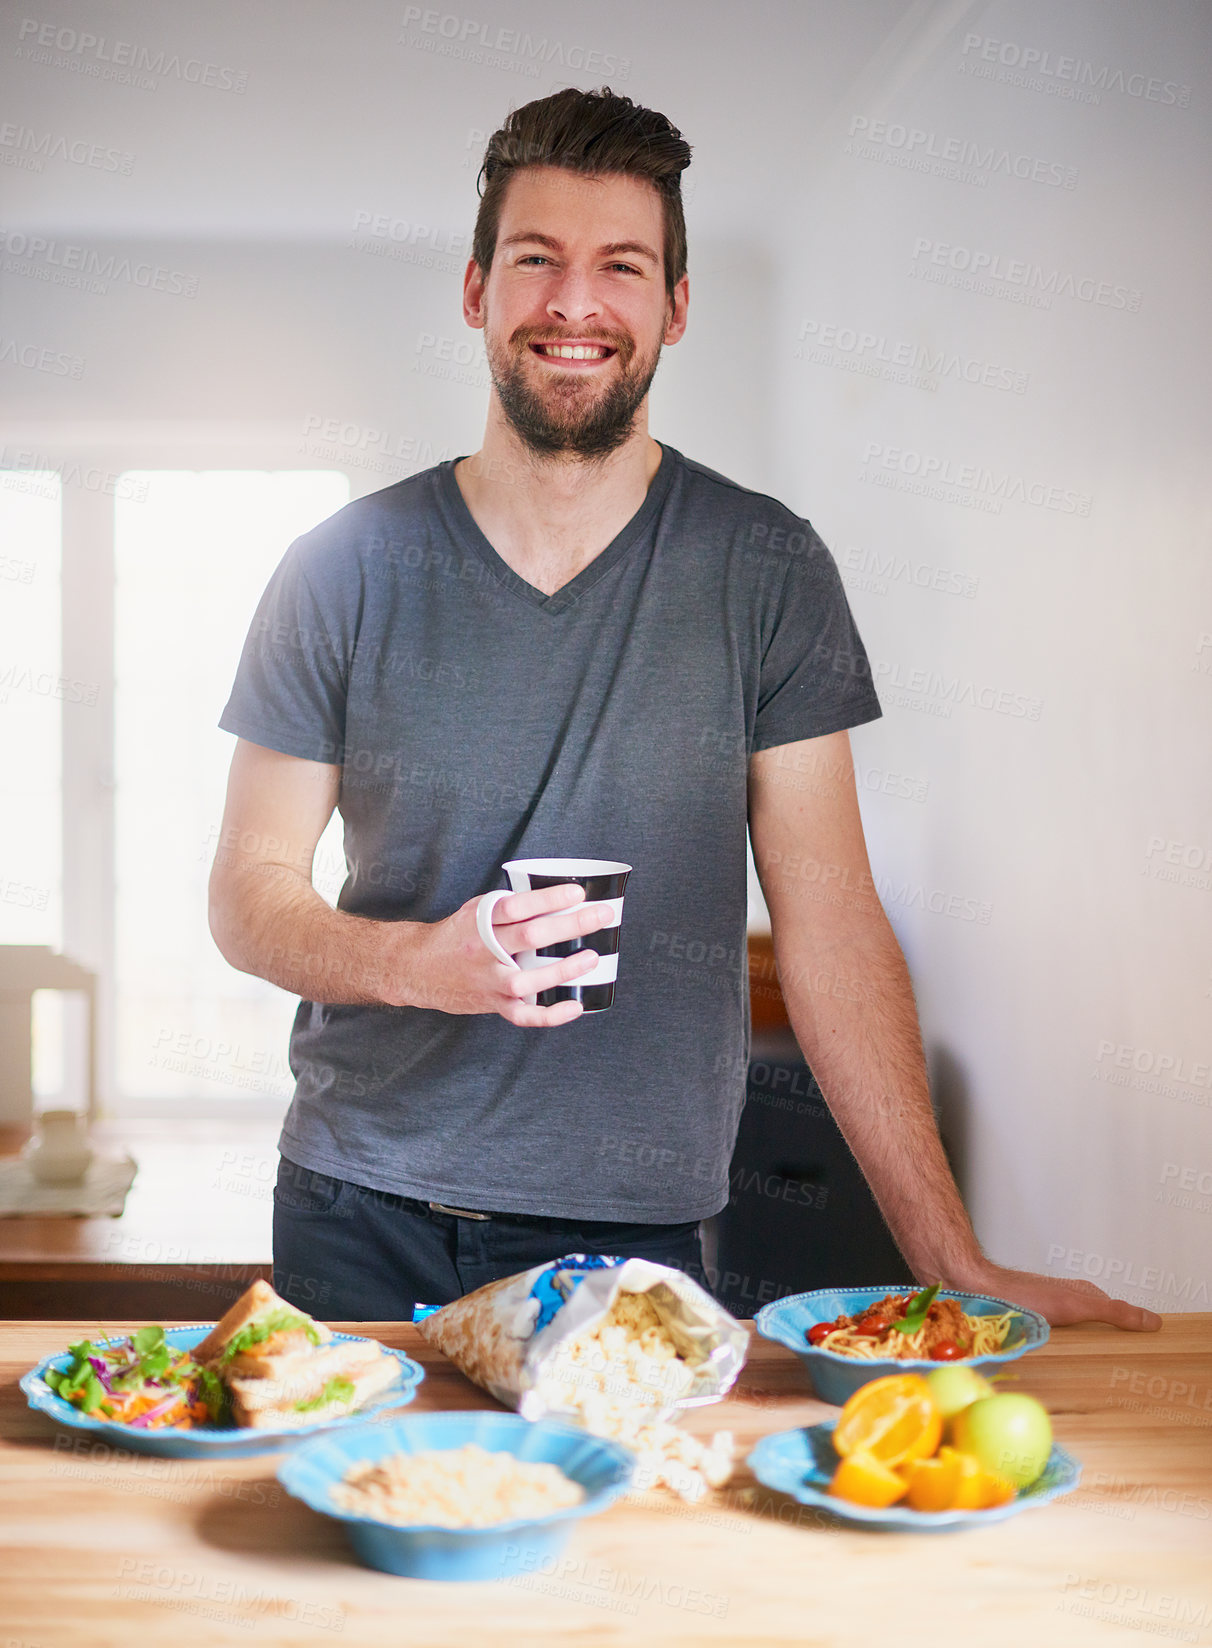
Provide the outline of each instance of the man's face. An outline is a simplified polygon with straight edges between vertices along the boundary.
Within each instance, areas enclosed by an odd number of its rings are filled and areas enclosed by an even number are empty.
[[[536,454],[601,459],[627,442],[656,370],[662,344],[676,342],[684,332],[688,285],[684,276],[671,304],[666,294],[662,259],[663,221],[660,198],[653,184],[620,174],[595,179],[553,167],[525,169],[510,181],[503,205],[495,254],[487,283],[474,263],[468,268],[463,312],[470,325],[483,327],[489,367],[500,406],[517,434]],[[559,347],[574,347],[580,359],[559,356]]]

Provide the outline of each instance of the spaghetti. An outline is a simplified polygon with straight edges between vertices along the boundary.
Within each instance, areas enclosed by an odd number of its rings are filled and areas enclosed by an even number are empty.
[[[912,1296],[889,1294],[854,1317],[842,1315],[831,1322],[817,1324],[807,1332],[811,1347],[862,1360],[954,1360],[996,1353],[1004,1348],[1017,1312],[1011,1309],[996,1315],[968,1315],[956,1299],[933,1299],[919,1324],[912,1332],[902,1332],[893,1325],[907,1314]]]

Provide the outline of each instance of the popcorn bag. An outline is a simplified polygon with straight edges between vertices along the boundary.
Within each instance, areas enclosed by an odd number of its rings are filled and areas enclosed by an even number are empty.
[[[720,1400],[733,1385],[746,1360],[748,1333],[697,1284],[681,1271],[642,1260],[573,1254],[488,1285],[430,1314],[419,1306],[415,1317],[422,1335],[478,1385],[529,1420],[549,1415],[578,1422],[592,1433],[622,1441],[638,1454],[637,1488],[665,1484],[692,1501],[731,1475],[733,1446],[730,1433],[720,1432],[706,1445],[670,1423],[683,1409]]]

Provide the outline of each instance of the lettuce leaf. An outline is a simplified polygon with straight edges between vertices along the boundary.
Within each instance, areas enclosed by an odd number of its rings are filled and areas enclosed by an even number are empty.
[[[210,1423],[226,1418],[229,1399],[227,1389],[218,1375],[211,1369],[191,1361],[188,1368],[188,1376],[196,1380],[199,1393],[208,1406]]]
[[[95,1347],[86,1341],[69,1347],[75,1358],[73,1364],[66,1370],[48,1369],[44,1376],[47,1384],[56,1394],[87,1412],[100,1408],[106,1399],[107,1393],[88,1358],[89,1353],[98,1354]]]
[[[168,1345],[163,1326],[148,1326],[135,1331],[130,1337],[130,1345],[135,1357],[134,1365],[111,1381],[117,1390],[136,1389],[149,1380],[161,1380],[167,1374],[174,1355],[172,1347]],[[180,1382],[173,1378],[172,1383]]]
[[[313,1411],[334,1402],[347,1402],[355,1395],[355,1384],[350,1380],[341,1376],[337,1376],[327,1382],[320,1393],[314,1399],[294,1404],[294,1410],[301,1413]]]
[[[224,1365],[252,1346],[265,1341],[277,1332],[303,1328],[313,1345],[321,1344],[321,1336],[314,1322],[305,1316],[285,1308],[278,1308],[244,1327],[226,1345],[219,1359]]]

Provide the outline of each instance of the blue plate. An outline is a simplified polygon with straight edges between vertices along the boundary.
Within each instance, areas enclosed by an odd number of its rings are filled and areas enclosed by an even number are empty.
[[[281,1451],[314,1434],[360,1423],[367,1415],[410,1403],[424,1375],[422,1367],[401,1352],[382,1347],[400,1363],[399,1381],[354,1413],[296,1428],[209,1427],[144,1429],[89,1416],[53,1391],[43,1377],[48,1368],[65,1371],[74,1360],[68,1350],[46,1357],[19,1381],[31,1408],[44,1413],[61,1425],[91,1434],[95,1438],[135,1452],[173,1458],[199,1459],[240,1457]],[[214,1328],[214,1323],[165,1330],[165,1340],[174,1347],[191,1350]],[[333,1342],[356,1341],[358,1336],[335,1333]],[[95,1342],[103,1346],[119,1344],[127,1335]]]
[[[418,1414],[351,1429],[309,1442],[280,1464],[277,1477],[289,1493],[317,1511],[342,1523],[357,1555],[367,1565],[396,1575],[437,1580],[494,1580],[537,1568],[562,1550],[574,1521],[602,1511],[629,1487],[634,1468],[634,1455],[619,1443],[599,1439],[578,1428],[548,1420],[528,1421],[515,1414],[485,1410]],[[540,1517],[478,1528],[396,1525],[350,1513],[334,1504],[330,1492],[355,1462],[381,1460],[393,1454],[460,1448],[470,1443],[528,1461],[552,1463],[585,1489],[585,1498],[578,1505]]]
[[[851,1316],[888,1294],[918,1291],[913,1285],[900,1284],[844,1290],[822,1289],[791,1296],[766,1305],[758,1313],[754,1324],[761,1335],[787,1347],[805,1363],[818,1396],[823,1401],[840,1406],[862,1385],[894,1373],[925,1373],[943,1364],[923,1359],[857,1359],[807,1345],[805,1336],[809,1327],[844,1314]],[[945,1289],[942,1296],[957,1299],[968,1315],[997,1315],[1013,1309],[1021,1320],[1011,1324],[1007,1345],[999,1352],[963,1359],[963,1365],[992,1370],[1044,1345],[1051,1333],[1044,1317],[1004,1300]]]
[[[826,1489],[840,1461],[831,1441],[836,1419],[812,1427],[790,1430],[762,1437],[746,1462],[760,1482],[841,1521],[878,1530],[928,1532],[982,1526],[1006,1519],[1072,1491],[1080,1480],[1081,1465],[1062,1448],[1054,1444],[1042,1476],[1004,1505],[977,1511],[920,1512],[899,1504],[880,1509],[856,1505],[829,1495]]]

